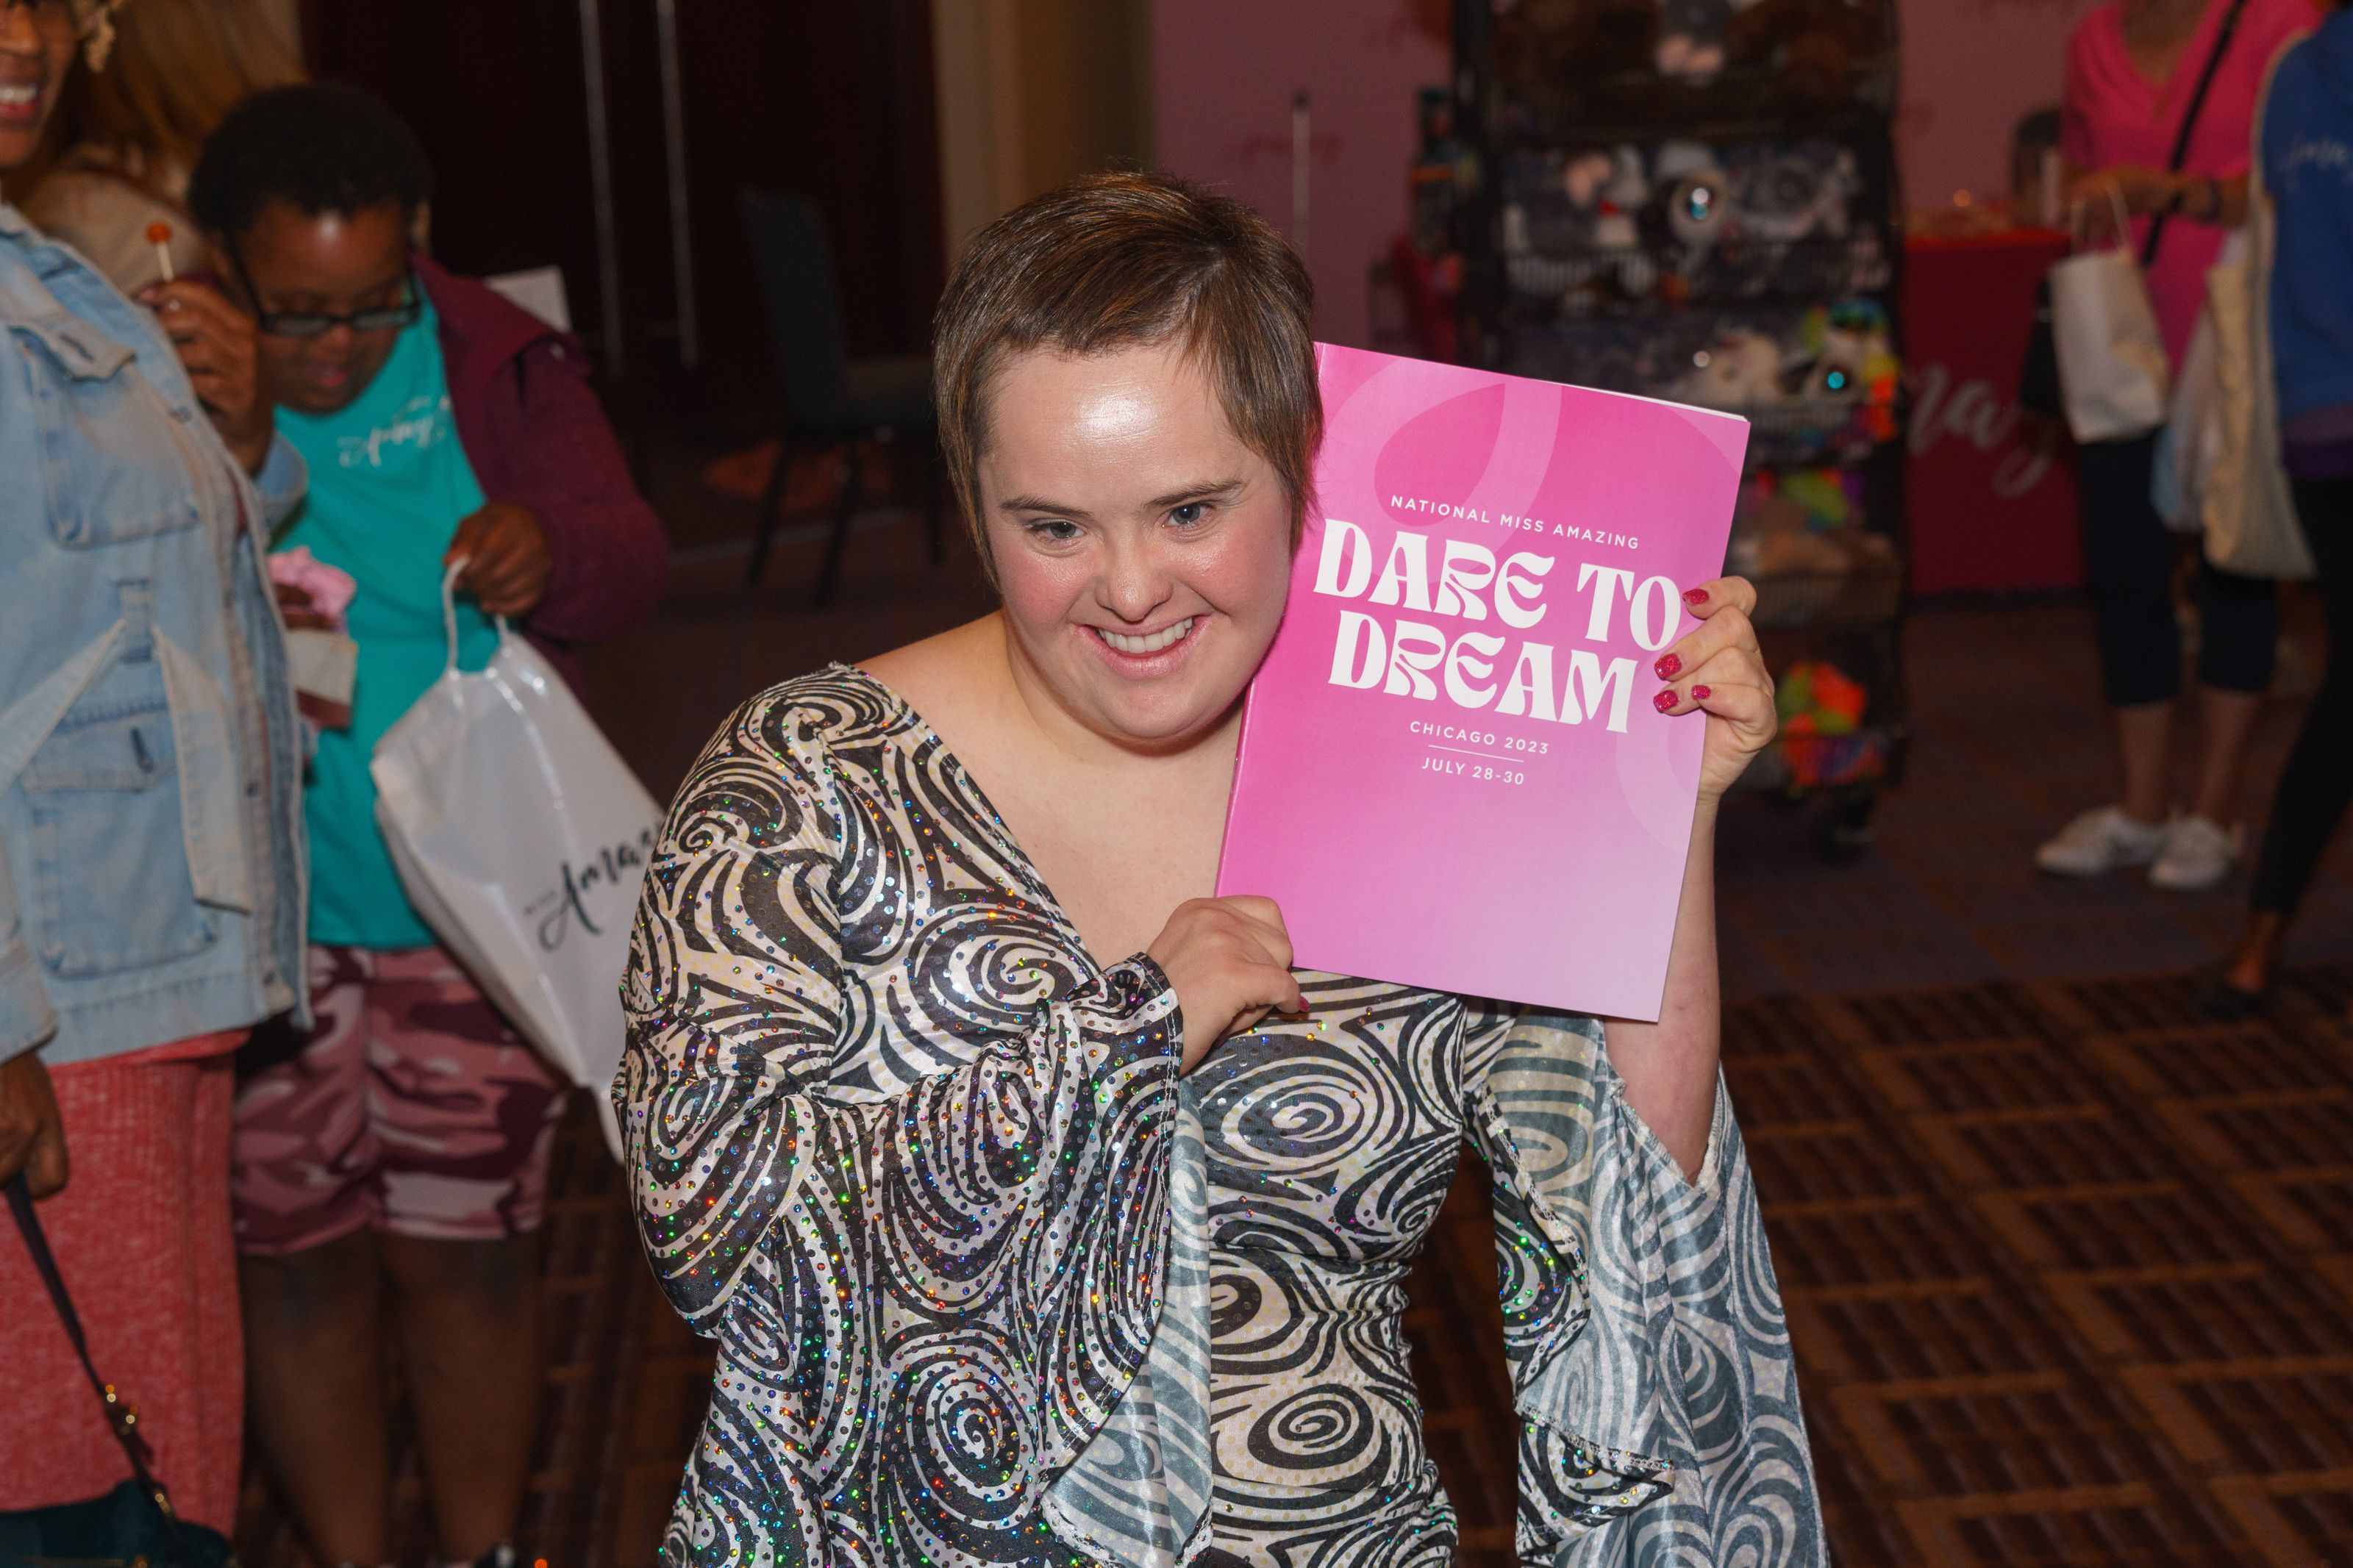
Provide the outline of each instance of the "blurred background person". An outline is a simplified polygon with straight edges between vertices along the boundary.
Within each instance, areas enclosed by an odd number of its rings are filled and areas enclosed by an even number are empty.
[[[0,337],[15,344],[0,383],[0,575],[9,593],[0,632],[0,1182],[26,1177],[104,1375],[123,1392],[182,1516],[224,1532],[232,1525],[241,1456],[242,1375],[227,1193],[232,1053],[255,1022],[301,1005],[302,888],[299,731],[263,558],[267,525],[300,496],[301,463],[272,435],[256,378],[252,325],[202,284],[183,279],[158,298],[187,332],[176,346],[92,268],[0,202]],[[102,1497],[129,1469],[23,1247],[0,1243],[0,1358],[7,1390],[0,1425],[0,1514]],[[24,167],[41,146],[79,42],[103,29],[105,8],[58,0],[0,2],[0,176]]]
[[[2276,224],[2269,321],[2279,398],[2281,453],[2313,560],[2328,636],[2326,670],[2279,781],[2251,892],[2251,918],[2231,965],[2203,994],[2210,1012],[2240,1016],[2260,1003],[2271,984],[2285,932],[2353,795],[2353,12],[2336,0],[2316,35],[2294,46],[2278,66],[2261,136],[2263,173]]]
[[[2272,675],[2278,628],[2275,584],[2216,570],[2200,557],[2196,569],[2200,760],[2187,814],[2175,815],[2169,761],[2182,659],[2173,587],[2176,544],[2150,499],[2158,434],[2084,444],[2078,448],[2082,526],[2104,687],[2114,718],[2123,790],[2117,802],[2081,813],[2036,852],[2044,871],[2084,877],[2146,864],[2152,885],[2179,891],[2211,888],[2231,874],[2243,844],[2238,805],[2244,755]],[[2203,301],[2205,271],[2217,258],[2226,230],[2242,222],[2253,106],[2264,68],[2283,42],[2314,20],[2307,0],[2112,0],[2084,18],[2069,38],[2060,144],[2071,182],[2070,199],[2097,237],[2108,235],[2119,202],[2130,223],[2120,242],[2141,247],[2153,222],[2163,226],[2145,274],[2170,363],[2178,368]],[[2168,167],[2200,79],[2213,68],[2178,170]]]
[[[458,565],[459,662],[479,668],[496,648],[492,616],[514,617],[564,665],[573,646],[617,633],[649,614],[661,590],[668,548],[659,522],[637,490],[593,391],[580,343],[415,249],[432,174],[408,127],[364,92],[327,83],[271,89],[230,112],[201,152],[188,199],[259,330],[262,375],[282,431],[311,465],[310,494],[280,540],[356,580],[346,622],[359,651],[351,723],[322,733],[303,795],[315,874],[309,910],[314,1029],[287,1048],[249,1059],[236,1107],[234,1178],[255,1436],[319,1562],[379,1563],[389,1556],[386,1330],[395,1337],[444,1558],[510,1563],[540,1399],[538,1232],[564,1084],[494,1009],[408,901],[377,825],[370,758],[377,740],[445,670],[444,571]]]
[[[139,0],[120,9],[103,68],[74,68],[44,145],[54,152],[28,171],[23,211],[44,232],[76,247],[127,295],[164,280],[151,226],[162,224],[175,274],[204,273],[209,266],[203,239],[184,202],[188,175],[205,138],[233,107],[256,90],[301,79],[303,72],[257,0]]]

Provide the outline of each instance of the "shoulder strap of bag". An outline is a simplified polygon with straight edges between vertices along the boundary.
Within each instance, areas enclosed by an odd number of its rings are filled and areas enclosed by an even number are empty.
[[[2245,8],[2248,0],[2232,0],[2219,26],[2216,38],[2189,100],[2169,155],[2168,172],[2178,173],[2183,165],[2194,130],[2214,79]],[[2152,217],[2140,251],[2139,262],[2144,271],[2154,262],[2167,221],[2167,215],[2160,213]]]
[[[176,1558],[185,1557],[179,1524],[167,1492],[148,1466],[152,1456],[142,1435],[135,1429],[136,1415],[100,1377],[90,1356],[84,1331],[37,1214],[26,1179],[21,1173],[5,1184],[5,1195],[16,1226],[90,1384],[100,1401],[110,1429],[127,1458],[139,1488],[159,1511]]]

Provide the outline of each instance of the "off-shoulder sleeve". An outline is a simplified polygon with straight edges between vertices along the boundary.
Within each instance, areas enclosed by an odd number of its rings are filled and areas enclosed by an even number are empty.
[[[1597,1019],[1501,1011],[1473,1019],[1472,1061],[1485,1064],[1471,1090],[1474,1138],[1493,1168],[1505,1338],[1521,1429],[1517,1546],[1523,1562],[1569,1568],[1694,1568],[1739,1561],[1761,1568],[1819,1568],[1825,1561],[1818,1498],[1799,1405],[1791,1348],[1754,1190],[1728,1099],[1719,1087],[1706,1158],[1692,1182],[1626,1101]]]
[[[815,1563],[828,1531],[857,1533],[869,1500],[895,1497],[949,1529],[1021,1527],[1003,1498],[1035,1491],[1085,1447],[1143,1364],[1160,1305],[1179,1028],[1174,992],[1151,961],[1140,957],[1048,1004],[965,1066],[934,1074],[892,1098],[845,1101],[824,1091],[846,1005],[835,886],[845,827],[821,740],[789,701],[754,701],[713,742],[681,794],[648,874],[623,992],[629,1037],[616,1093],[639,1228],[656,1276],[691,1326],[722,1341],[722,1375],[670,1539],[683,1560],[747,1562],[798,1535]],[[983,1467],[941,1457],[978,1431],[997,1448]],[[983,1468],[997,1497],[957,1498],[956,1477]]]

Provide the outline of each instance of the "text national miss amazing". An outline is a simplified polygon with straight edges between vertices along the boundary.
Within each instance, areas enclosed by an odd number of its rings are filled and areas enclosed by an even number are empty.
[[[1571,637],[1607,648],[1619,615],[1635,644],[1654,654],[1672,642],[1682,619],[1678,588],[1663,575],[1639,579],[1630,568],[1575,563],[1574,592],[1584,599],[1584,626],[1578,635],[1573,608],[1539,640],[1475,629],[1491,620],[1513,634],[1531,633],[1547,619],[1546,591],[1568,581],[1569,573],[1553,575],[1559,558],[1521,551],[1501,558],[1481,543],[1398,530],[1383,556],[1363,527],[1335,519],[1325,520],[1314,593],[1453,621],[1451,629],[1400,613],[1341,612],[1328,679],[1332,685],[1435,701],[1440,692],[1458,708],[1574,725],[1605,715],[1608,731],[1625,732],[1637,660],[1578,646],[1559,658],[1555,644]]]

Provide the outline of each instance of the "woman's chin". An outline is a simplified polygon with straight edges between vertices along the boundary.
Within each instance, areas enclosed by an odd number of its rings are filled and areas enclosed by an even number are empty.
[[[1217,727],[1233,709],[1255,670],[1256,659],[1237,667],[1229,650],[1203,643],[1198,633],[1181,646],[1144,657],[1123,655],[1097,644],[1092,650],[1082,649],[1079,673],[1086,708],[1092,710],[1105,736],[1126,744],[1156,747],[1177,746]]]

